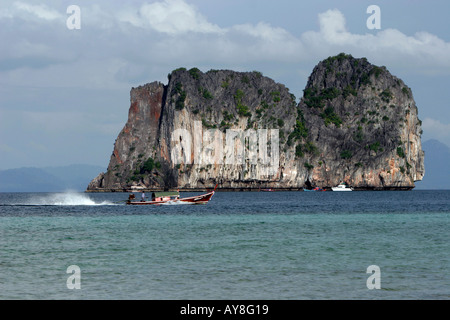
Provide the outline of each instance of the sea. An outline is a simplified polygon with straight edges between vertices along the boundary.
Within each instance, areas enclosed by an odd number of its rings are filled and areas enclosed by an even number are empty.
[[[313,192],[292,191],[280,192],[217,192],[207,205],[129,206],[125,204],[128,193],[84,193],[76,192],[46,193],[0,193],[0,300],[266,300],[449,300],[450,293],[450,190],[414,190],[409,191]],[[182,197],[202,194],[197,192],[181,192]]]

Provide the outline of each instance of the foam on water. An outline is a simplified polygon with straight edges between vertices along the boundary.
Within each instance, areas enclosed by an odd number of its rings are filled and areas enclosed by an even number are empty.
[[[78,193],[74,192],[68,192],[64,193],[57,193],[31,199],[29,205],[41,205],[70,206],[75,206],[79,205],[81,206],[112,205],[116,205],[113,203],[108,201],[96,202],[89,197],[85,194]]]
[[[175,201],[171,202],[167,202],[160,205],[166,205],[170,206],[177,205],[189,205],[193,203],[185,202],[178,201]]]

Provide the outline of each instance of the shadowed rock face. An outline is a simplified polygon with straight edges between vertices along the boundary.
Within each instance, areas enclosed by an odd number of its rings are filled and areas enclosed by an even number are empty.
[[[411,90],[399,79],[391,75],[385,68],[372,65],[364,58],[358,60],[344,53],[321,62],[314,68],[299,104],[284,85],[277,83],[258,72],[237,72],[226,70],[212,70],[204,73],[197,69],[178,69],[169,74],[168,86],[155,82],[132,89],[128,121],[117,139],[107,172],[102,173],[89,184],[88,191],[122,191],[135,187],[149,189],[193,189],[212,188],[218,182],[222,188],[237,189],[272,188],[295,189],[313,186],[332,187],[343,181],[358,189],[412,189],[415,181],[421,180],[424,174],[424,156],[421,146],[421,124]]]

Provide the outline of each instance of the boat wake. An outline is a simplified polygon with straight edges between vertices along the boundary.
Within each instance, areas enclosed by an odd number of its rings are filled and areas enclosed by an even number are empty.
[[[177,205],[188,205],[193,203],[178,201],[170,201],[165,203],[159,204],[162,205],[172,206]]]
[[[50,206],[52,205],[57,206],[96,206],[113,205],[117,204],[109,201],[105,201],[97,202],[93,200],[87,195],[73,192],[68,192],[66,193],[59,193],[51,194],[44,196],[36,196],[29,201],[26,205],[34,205],[43,206],[47,205]]]

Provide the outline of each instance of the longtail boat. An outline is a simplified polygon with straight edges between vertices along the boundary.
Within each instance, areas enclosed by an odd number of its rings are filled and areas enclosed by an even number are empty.
[[[312,191],[325,191],[325,190],[318,187],[316,187],[312,189],[303,189],[303,191],[311,192]]]
[[[130,194],[130,195],[126,203],[128,205],[151,205],[174,204],[207,204],[214,194],[217,187],[217,184],[213,191],[201,195],[183,198],[180,198],[180,195],[178,191],[168,192],[152,192],[152,201],[139,200],[135,200],[134,194]]]

